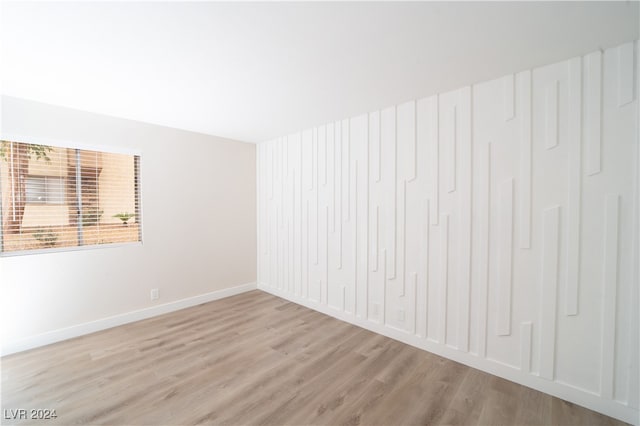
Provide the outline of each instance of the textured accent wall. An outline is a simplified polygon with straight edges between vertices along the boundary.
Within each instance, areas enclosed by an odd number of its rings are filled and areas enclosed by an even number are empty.
[[[639,393],[638,386],[638,162],[637,42],[614,48],[313,128],[258,145],[258,280],[260,288],[410,344],[555,395],[630,422],[638,422]]]

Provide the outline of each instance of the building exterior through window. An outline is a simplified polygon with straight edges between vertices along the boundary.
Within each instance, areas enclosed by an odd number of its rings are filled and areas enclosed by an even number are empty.
[[[0,179],[2,228],[0,233],[2,254],[36,250],[141,241],[140,193],[139,178],[140,158],[136,155],[57,147],[12,141],[0,141]]]

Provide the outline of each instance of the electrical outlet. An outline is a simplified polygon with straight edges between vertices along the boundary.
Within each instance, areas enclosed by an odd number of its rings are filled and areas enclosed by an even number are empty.
[[[155,288],[156,289],[151,289],[150,296],[151,300],[155,300],[159,299],[159,289]]]
[[[397,320],[400,322],[404,322],[405,320],[405,312],[403,309],[399,309],[397,312]]]
[[[380,304],[378,303],[373,303],[372,308],[372,315],[376,317],[378,317],[380,313]]]

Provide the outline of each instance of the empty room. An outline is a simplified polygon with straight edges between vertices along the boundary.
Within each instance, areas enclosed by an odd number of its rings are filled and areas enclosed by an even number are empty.
[[[1,1],[0,16],[0,424],[14,425],[640,425],[640,46],[640,2],[375,2]]]

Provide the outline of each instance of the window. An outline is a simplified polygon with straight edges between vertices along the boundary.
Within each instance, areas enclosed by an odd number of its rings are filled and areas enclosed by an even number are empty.
[[[140,157],[136,155],[106,152],[0,140],[0,215],[1,219],[0,236],[0,254],[11,254],[38,251],[141,241],[140,193],[139,182]]]
[[[64,204],[64,179],[59,177],[39,176],[26,176],[26,203],[60,204]]]

